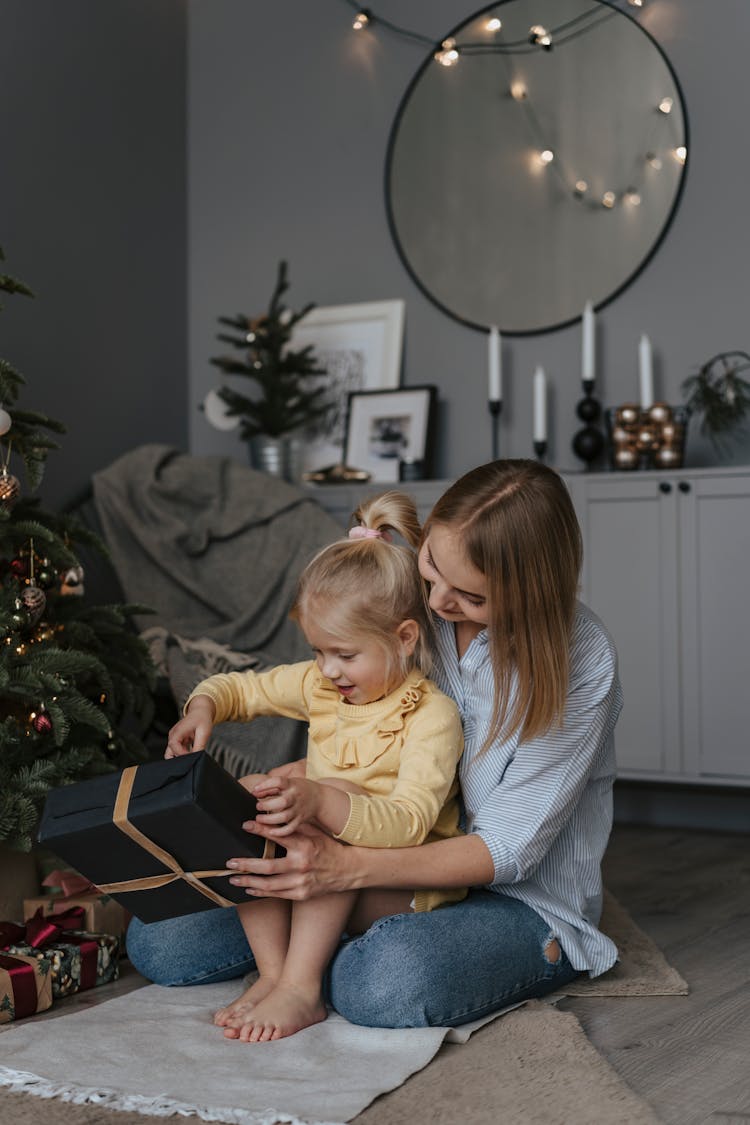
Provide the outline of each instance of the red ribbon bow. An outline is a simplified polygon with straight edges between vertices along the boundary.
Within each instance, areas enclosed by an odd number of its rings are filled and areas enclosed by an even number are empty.
[[[45,917],[41,906],[24,925],[11,922],[0,922],[0,948],[7,949],[10,945],[27,944],[37,948],[43,948],[50,945],[56,939],[62,939],[63,931],[80,929],[85,915],[84,907],[73,907],[63,913],[56,914],[53,921],[51,916]]]
[[[59,942],[76,945],[81,949],[81,988],[85,989],[95,986],[98,957],[98,942],[88,937],[68,932],[81,928],[85,913],[84,908],[79,906],[46,917],[41,906],[24,925],[8,922],[0,922],[0,947],[6,949],[11,945],[25,944],[42,950]]]

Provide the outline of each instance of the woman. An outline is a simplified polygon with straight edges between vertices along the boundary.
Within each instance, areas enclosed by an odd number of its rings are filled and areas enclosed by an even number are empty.
[[[533,461],[498,461],[468,472],[439,499],[426,523],[419,559],[436,625],[434,680],[458,705],[464,725],[465,748],[460,771],[467,835],[410,848],[374,849],[347,846],[308,826],[284,840],[288,855],[278,860],[229,859],[234,881],[252,896],[297,899],[367,887],[443,889],[468,885],[474,889],[463,902],[428,914],[399,914],[380,919],[365,934],[341,945],[329,971],[328,996],[335,1009],[354,1023],[390,1027],[459,1025],[526,998],[544,996],[586,970],[593,977],[612,967],[617,949],[597,928],[602,896],[600,865],[611,827],[614,768],[613,730],[622,704],[614,648],[602,624],[576,600],[582,553],[578,523],[564,483],[553,471]],[[131,960],[144,975],[162,984],[206,983],[242,975],[254,965],[235,911],[219,910],[145,927],[134,921],[127,940]],[[262,823],[246,825],[263,836]]]

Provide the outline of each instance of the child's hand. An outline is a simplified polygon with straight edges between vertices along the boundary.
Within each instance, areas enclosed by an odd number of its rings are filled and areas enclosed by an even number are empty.
[[[316,819],[320,801],[320,786],[316,783],[300,777],[290,776],[274,776],[256,785],[252,792],[257,802],[256,819],[269,829],[269,834],[281,837],[294,833],[302,823],[310,823]]]
[[[189,705],[187,712],[169,731],[167,746],[164,757],[168,759],[204,749],[212,730],[215,711],[215,705],[209,697],[200,695],[195,697]]]

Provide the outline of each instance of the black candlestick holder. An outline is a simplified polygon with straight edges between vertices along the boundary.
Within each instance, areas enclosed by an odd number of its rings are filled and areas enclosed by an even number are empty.
[[[586,471],[590,470],[593,464],[603,453],[605,446],[605,438],[603,433],[595,424],[602,414],[600,402],[593,397],[593,380],[583,380],[584,398],[579,401],[576,407],[576,415],[584,424],[583,428],[574,435],[572,442],[572,448],[577,457],[584,461]]]
[[[547,441],[534,440],[533,445],[534,451],[537,458],[540,462],[544,461],[547,450]]]
[[[488,400],[488,407],[491,418],[491,435],[492,461],[498,460],[499,456],[499,429],[500,417],[502,410],[502,400]]]

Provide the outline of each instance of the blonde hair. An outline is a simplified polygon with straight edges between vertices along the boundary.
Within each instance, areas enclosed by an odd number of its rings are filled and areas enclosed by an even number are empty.
[[[404,678],[415,667],[427,675],[431,666],[430,643],[431,629],[422,580],[419,575],[416,550],[421,540],[421,528],[413,501],[406,494],[390,491],[364,501],[353,514],[353,524],[382,534],[378,536],[339,540],[320,551],[301,574],[291,616],[298,621],[308,614],[325,614],[325,630],[343,638],[354,633],[368,635],[380,645],[385,655],[388,679],[397,669]],[[419,635],[413,655],[407,656],[401,652],[396,630],[402,622],[410,619],[418,623]],[[394,532],[408,545],[403,546],[390,541]]]
[[[518,459],[493,462],[476,468],[461,478],[437,501],[424,527],[425,537],[436,523],[459,534],[465,557],[487,580],[488,637],[495,687],[490,730],[483,749],[500,736],[510,737],[518,732],[520,740],[529,740],[562,723],[568,689],[571,633],[582,560],[581,532],[568,491],[558,474],[535,461]]]

